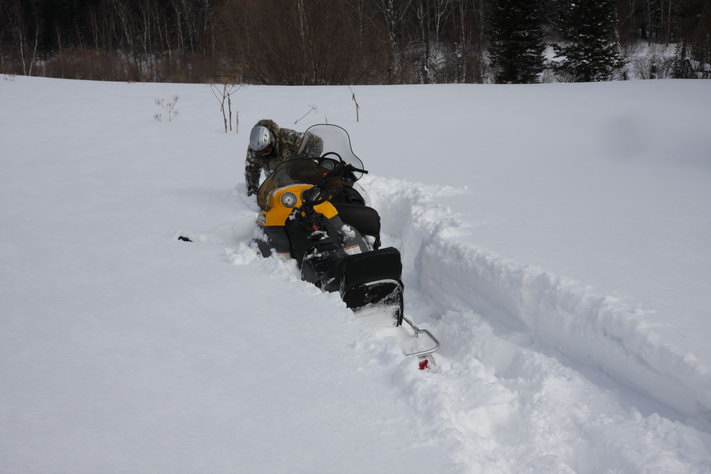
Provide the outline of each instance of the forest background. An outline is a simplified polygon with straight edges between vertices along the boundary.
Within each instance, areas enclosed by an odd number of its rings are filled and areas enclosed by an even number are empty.
[[[239,83],[303,85],[356,84],[538,82],[671,78],[711,78],[711,0],[586,0],[579,3],[563,0],[3,0],[0,4],[0,73],[79,79],[128,81]]]

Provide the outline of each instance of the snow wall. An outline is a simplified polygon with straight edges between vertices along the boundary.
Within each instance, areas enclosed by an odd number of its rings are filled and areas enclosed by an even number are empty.
[[[413,278],[407,283],[416,285],[442,312],[469,308],[481,314],[496,327],[528,333],[540,345],[553,347],[561,353],[557,356],[569,364],[573,363],[601,371],[619,382],[688,417],[700,417],[711,422],[711,372],[690,353],[663,342],[643,316],[647,311],[616,298],[599,294],[594,289],[571,279],[551,274],[539,268],[520,264],[461,242],[454,238],[466,231],[462,220],[447,208],[434,202],[435,196],[456,193],[454,189],[423,185],[393,179],[368,177],[366,186],[374,197],[373,206],[379,210],[384,224],[383,232],[400,241],[405,278]]]

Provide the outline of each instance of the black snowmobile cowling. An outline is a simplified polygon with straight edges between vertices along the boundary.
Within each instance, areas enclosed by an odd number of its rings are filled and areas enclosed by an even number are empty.
[[[333,125],[314,125],[307,130],[302,139],[302,144],[315,143],[313,137],[317,137],[325,153],[314,157],[308,146],[302,146],[297,158],[281,163],[261,185],[256,196],[261,210],[258,217],[258,224],[264,234],[256,240],[260,253],[265,256],[275,252],[295,259],[301,270],[301,277],[326,291],[338,291],[349,308],[357,308],[371,304],[383,303],[396,307],[395,322],[399,326],[403,321],[403,285],[401,279],[402,267],[400,253],[395,247],[380,249],[380,215],[368,205],[355,183],[365,172],[362,162],[352,151],[348,134],[343,128]]]

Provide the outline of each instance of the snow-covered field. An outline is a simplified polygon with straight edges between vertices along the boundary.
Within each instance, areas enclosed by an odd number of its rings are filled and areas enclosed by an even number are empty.
[[[484,85],[353,87],[361,110],[358,124],[348,87],[244,87],[233,98],[240,117],[240,134],[224,134],[217,102],[206,85],[129,84],[0,77],[0,473],[189,472],[711,472],[711,181],[711,81],[669,81],[513,86]],[[338,123],[350,131],[354,149],[372,173],[361,181],[382,216],[386,242],[403,251],[407,313],[420,325],[431,329],[442,342],[436,370],[426,373],[401,356],[391,333],[368,328],[337,298],[299,280],[293,263],[257,257],[247,245],[254,229],[255,202],[244,197],[243,162],[250,126],[261,117],[301,130],[314,123]],[[178,118],[156,122],[156,99],[177,97]],[[175,239],[181,232],[196,240],[191,244]]]

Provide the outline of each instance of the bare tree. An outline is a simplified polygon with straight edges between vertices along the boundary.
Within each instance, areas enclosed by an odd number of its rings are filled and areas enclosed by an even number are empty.
[[[472,44],[472,30],[469,23],[472,13],[468,0],[456,0],[456,6],[458,25],[458,33],[457,56],[459,60],[458,68],[459,72],[458,82],[467,82],[469,76],[468,63],[468,58]]]
[[[420,82],[425,84],[430,83],[430,74],[431,74],[429,65],[430,59],[430,0],[417,0],[415,11],[419,26],[420,46]]]
[[[452,0],[430,0],[432,5],[432,19],[434,34],[435,34],[434,41],[438,45],[442,39],[442,31],[448,19],[452,15],[450,5]]]
[[[29,76],[32,75],[34,66],[37,59],[37,53],[40,27],[39,22],[39,18],[35,16],[31,24],[23,13],[20,2],[14,2],[4,10],[4,16],[8,26],[13,43],[14,42],[22,73]]]
[[[402,69],[402,56],[403,52],[402,37],[403,20],[408,12],[413,0],[376,0],[375,4],[385,23],[386,28],[391,51],[391,76],[399,81]]]
[[[317,83],[319,78],[319,70],[317,56],[314,50],[314,46],[309,27],[309,21],[304,4],[304,0],[296,0],[299,22],[299,33],[303,50],[308,55],[311,68],[312,79],[313,83]]]
[[[224,83],[222,84],[211,84],[210,87],[213,94],[220,105],[220,110],[222,114],[223,118],[225,133],[233,130],[232,123],[232,115],[231,96],[239,90],[243,86],[241,85]],[[239,117],[237,111],[234,130],[238,133]],[[225,103],[227,103],[227,111],[225,108]]]

